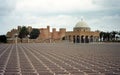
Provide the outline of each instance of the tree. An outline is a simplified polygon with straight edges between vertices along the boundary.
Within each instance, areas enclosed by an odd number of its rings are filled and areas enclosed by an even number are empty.
[[[7,43],[7,39],[5,35],[0,35],[0,42],[5,43]]]
[[[106,39],[106,32],[100,32],[100,40],[105,41]]]
[[[100,39],[101,41],[104,35],[104,32],[100,32]]]
[[[112,35],[108,32],[100,32],[100,40],[104,39],[102,40],[104,41],[110,41],[110,35]]]
[[[110,33],[108,31],[106,34],[106,41],[110,41]]]
[[[38,29],[33,29],[30,34],[30,39],[36,39],[39,35],[40,33]]]
[[[119,30],[118,35],[120,35],[120,31]]]
[[[115,40],[115,36],[117,33],[117,31],[113,31],[111,32],[112,38],[112,40]]]
[[[26,37],[29,33],[26,27],[24,26],[23,26],[20,31],[18,36],[21,40],[22,43],[22,39]]]

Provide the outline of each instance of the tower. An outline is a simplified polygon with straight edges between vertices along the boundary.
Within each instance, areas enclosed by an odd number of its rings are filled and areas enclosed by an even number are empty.
[[[20,32],[21,28],[21,26],[18,26],[18,32]]]

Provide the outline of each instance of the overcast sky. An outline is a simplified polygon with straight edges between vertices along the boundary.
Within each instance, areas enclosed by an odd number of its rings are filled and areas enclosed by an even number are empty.
[[[31,26],[37,28],[45,27],[50,24],[51,28],[57,28],[57,30],[60,28],[65,28],[69,31],[72,31],[73,28],[78,21],[80,21],[81,17],[83,17],[85,21],[86,21],[93,31],[95,30],[106,31],[120,31],[120,0],[0,0],[0,34],[6,34],[8,30],[9,31],[14,28],[17,28],[18,25],[23,26],[23,25],[27,26]]]

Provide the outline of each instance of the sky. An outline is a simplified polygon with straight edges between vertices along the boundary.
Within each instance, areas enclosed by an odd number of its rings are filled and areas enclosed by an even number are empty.
[[[58,31],[60,27],[61,28],[66,28],[67,31],[72,31],[76,24],[78,22],[81,20],[81,16],[87,23],[92,31],[98,30],[103,31],[109,31],[107,32],[114,31],[120,31],[120,0],[0,0],[0,35],[6,34],[9,31],[14,28],[17,28],[17,26],[31,26],[34,28],[44,28],[48,25],[52,28],[57,28]]]

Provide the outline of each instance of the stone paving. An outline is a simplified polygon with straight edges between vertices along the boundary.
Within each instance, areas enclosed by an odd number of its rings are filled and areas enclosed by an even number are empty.
[[[113,44],[81,44],[63,43],[56,44],[54,43],[49,44],[45,43],[41,44],[31,43],[33,44],[0,44],[0,75],[120,75],[120,45],[119,43]]]

